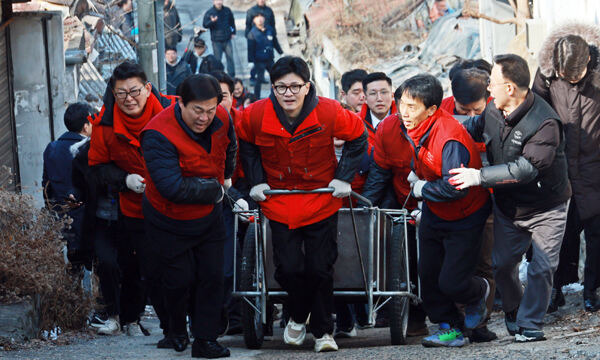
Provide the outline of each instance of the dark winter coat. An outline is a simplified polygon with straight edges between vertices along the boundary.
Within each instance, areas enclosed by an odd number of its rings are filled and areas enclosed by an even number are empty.
[[[182,39],[183,31],[180,19],[176,8],[173,2],[170,0],[164,8],[164,22],[165,42],[166,46],[175,47]]]
[[[214,71],[223,71],[224,67],[221,61],[220,61],[212,54],[206,55],[199,58],[192,50],[187,50],[182,57],[182,61],[184,61],[188,63],[193,74],[194,73],[210,73]],[[200,61],[200,64],[197,63]]]
[[[203,23],[203,27],[210,29],[211,39],[213,41],[225,42],[230,40],[232,34],[236,34],[235,20],[233,14],[229,8],[224,6],[218,11],[214,6],[205,12]],[[211,19],[212,16],[216,16],[217,20],[213,22]]]
[[[255,26],[254,26],[247,36],[248,40],[248,61],[253,63],[256,62],[272,62],[274,57],[274,48],[281,55],[283,52],[272,27],[268,26],[262,31]]]
[[[193,74],[187,62],[179,60],[176,65],[171,65],[166,62],[167,87],[167,95],[175,95],[177,87],[189,76]]]
[[[70,194],[74,194],[71,177],[72,165],[72,155],[69,149],[74,144],[84,139],[83,136],[77,133],[68,131],[63,134],[56,140],[48,144],[43,154],[43,175],[42,184],[45,190],[44,193],[45,197],[52,202],[63,203]]]
[[[267,6],[260,7],[262,6],[255,5],[247,11],[246,20],[245,35],[247,37],[253,26],[253,21],[254,17],[258,14],[262,14],[265,18],[265,25],[272,27],[275,35],[276,35],[275,18],[274,14],[271,8]]]
[[[600,44],[600,29],[594,26],[577,24],[570,24],[558,28],[545,40],[539,55],[539,62],[540,66],[534,81],[533,90],[551,104],[560,117],[564,128],[566,139],[566,153],[568,165],[568,171],[573,191],[573,196],[581,219],[587,219],[600,214],[600,66],[598,52]],[[560,38],[569,34],[578,35],[587,41],[590,46],[590,60],[587,73],[583,79],[577,84],[572,84],[557,77],[554,68],[554,45]]]

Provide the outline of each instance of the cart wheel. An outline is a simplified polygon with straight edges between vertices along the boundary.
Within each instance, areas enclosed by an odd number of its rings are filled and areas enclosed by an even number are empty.
[[[256,289],[256,283],[261,282],[264,275],[263,270],[261,266],[261,274],[256,274],[256,250],[255,236],[256,228],[254,224],[250,224],[248,228],[244,239],[240,269],[240,289],[243,291],[252,291]],[[241,304],[242,308],[241,310],[244,339],[247,348],[252,349],[260,349],[263,343],[264,336],[261,312],[256,310],[242,298]],[[259,295],[255,297],[246,297],[257,309],[261,310],[261,299]],[[260,231],[259,233],[259,241],[260,239]]]
[[[389,291],[407,291],[406,261],[406,250],[404,223],[398,223],[393,226],[390,244],[390,252],[388,264],[388,287]],[[401,345],[406,344],[409,308],[410,298],[403,296],[393,296],[390,301],[389,309],[390,331],[392,345]]]

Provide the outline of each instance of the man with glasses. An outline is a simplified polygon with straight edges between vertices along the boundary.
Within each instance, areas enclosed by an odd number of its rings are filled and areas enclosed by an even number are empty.
[[[339,348],[331,335],[333,331],[332,313],[333,307],[333,265],[337,257],[337,212],[343,203],[341,198],[349,196],[351,189],[350,185],[365,149],[367,136],[363,124],[357,116],[341,107],[339,102],[317,96],[313,84],[309,82],[310,72],[307,63],[300,58],[287,56],[279,59],[272,67],[271,78],[273,92],[269,98],[258,101],[245,110],[236,130],[240,139],[240,155],[245,173],[251,186],[250,197],[260,203],[262,211],[269,220],[272,233],[276,280],[288,294],[290,318],[284,332],[284,341],[288,344],[299,346],[304,342],[306,334],[306,324],[309,314],[312,333],[316,339],[315,352],[334,351]],[[334,188],[333,194],[266,195],[265,191],[272,189],[310,190],[328,187]],[[346,141],[339,164],[334,154],[333,137]]]
[[[571,189],[567,175],[564,134],[559,117],[543,99],[529,90],[530,75],[527,63],[523,58],[513,54],[495,56],[488,89],[494,100],[488,104],[483,114],[464,123],[475,140],[486,139],[486,151],[490,165],[479,169],[458,167],[449,171],[456,175],[449,180],[459,189],[466,189],[472,186],[481,186],[494,189],[494,245],[492,254],[495,279],[501,295],[507,330],[519,342],[544,340],[543,321],[550,299],[554,272],[558,264],[560,250],[566,223]],[[527,271],[527,286],[524,291],[518,276],[518,267],[523,255],[531,245],[534,252]]]
[[[175,101],[175,97],[162,95],[147,79],[146,75],[140,65],[127,61],[115,67],[104,96],[104,104],[101,110],[95,117],[88,157],[90,169],[98,184],[119,192],[122,229],[113,251],[118,252],[122,276],[122,285],[116,301],[120,298],[120,322],[127,334],[133,336],[142,335],[142,330],[139,323],[140,315],[144,310],[146,295],[149,295],[165,334],[168,330],[161,290],[157,278],[157,250],[154,244],[147,241],[144,226],[144,216],[142,212],[142,199],[146,184],[146,173],[140,149],[139,134],[151,118]],[[160,341],[159,346],[166,345]]]

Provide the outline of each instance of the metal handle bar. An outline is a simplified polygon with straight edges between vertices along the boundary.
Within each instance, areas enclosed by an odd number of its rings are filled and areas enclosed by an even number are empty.
[[[320,188],[312,190],[288,190],[280,189],[268,190],[264,191],[264,195],[280,195],[303,194],[310,194],[329,193],[333,193],[334,189],[335,188],[329,187],[325,188]],[[367,204],[370,208],[373,206],[371,201],[356,192],[352,191],[351,196],[362,202]]]

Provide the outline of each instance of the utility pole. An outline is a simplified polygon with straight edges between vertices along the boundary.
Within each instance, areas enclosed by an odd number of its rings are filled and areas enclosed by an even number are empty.
[[[166,94],[167,90],[166,70],[165,59],[165,44],[164,21],[164,0],[156,0],[155,5],[156,34],[158,41],[157,52],[158,50],[158,81],[157,85],[161,93]]]
[[[155,16],[154,5],[154,0],[138,0],[138,19],[139,33],[138,56],[140,64],[144,70],[150,82],[157,87],[158,84],[158,59],[160,55],[157,52],[157,42]],[[162,55],[164,58],[164,53]]]

